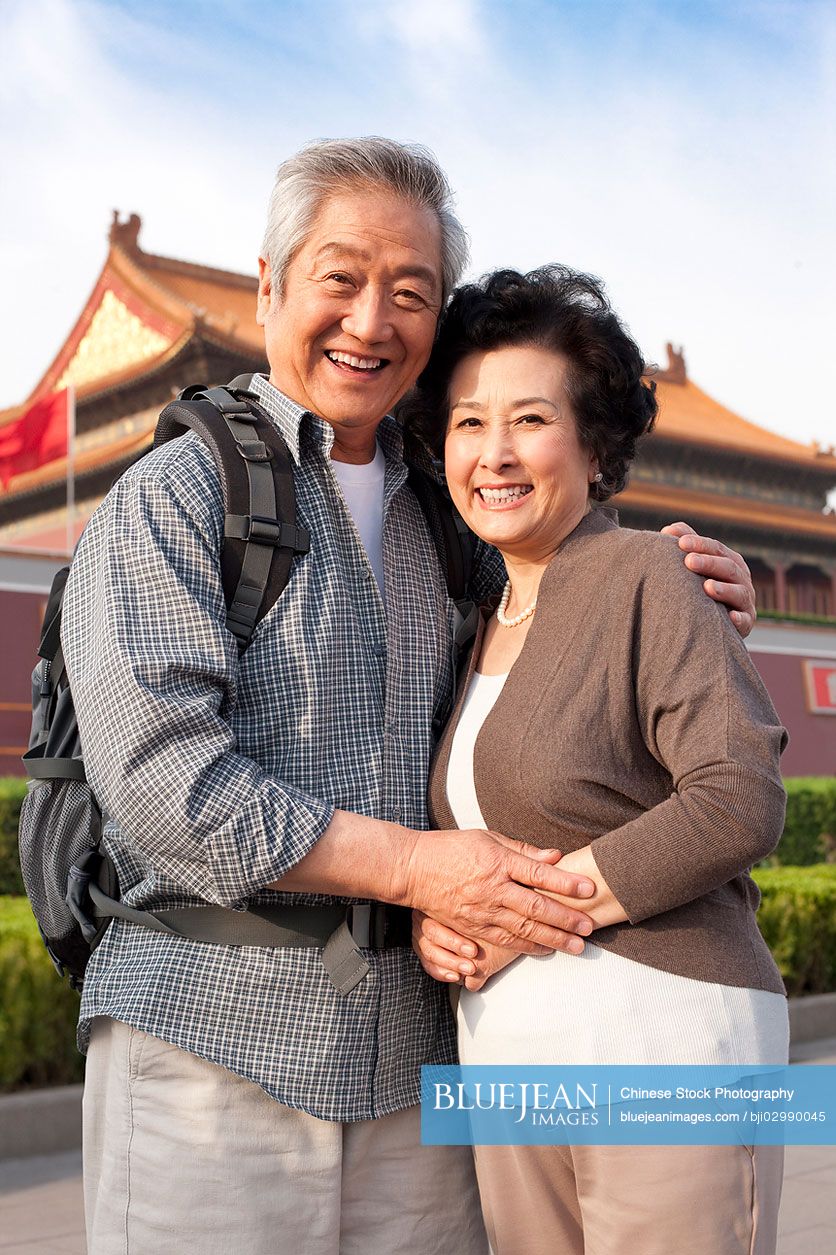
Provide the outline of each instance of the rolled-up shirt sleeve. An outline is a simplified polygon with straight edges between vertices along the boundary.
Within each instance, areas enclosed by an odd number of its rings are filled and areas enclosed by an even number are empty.
[[[633,666],[636,713],[645,747],[673,778],[671,796],[634,819],[594,840],[593,851],[597,866],[633,924],[712,892],[768,855],[781,838],[786,800],[778,762],[787,737],[744,645],[728,619],[727,611],[705,596],[700,578],[686,570],[677,547],[657,543],[639,583],[634,609]]]
[[[225,626],[225,605],[219,563],[223,511],[220,490],[197,512],[192,498],[178,489],[184,476],[166,477],[172,459],[151,454],[116,484],[85,530],[73,563],[63,611],[62,641],[76,709],[88,779],[101,806],[156,874],[187,894],[224,907],[236,907],[280,877],[311,849],[331,820],[334,807],[282,781],[239,752],[230,717],[236,706],[239,663],[236,642]],[[181,456],[204,468],[208,456],[183,437]]]

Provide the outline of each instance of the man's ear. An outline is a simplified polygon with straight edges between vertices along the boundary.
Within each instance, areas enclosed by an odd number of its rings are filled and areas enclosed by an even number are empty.
[[[263,326],[272,308],[273,294],[272,272],[269,260],[260,256],[258,260],[259,274],[259,281],[256,320],[257,324]]]

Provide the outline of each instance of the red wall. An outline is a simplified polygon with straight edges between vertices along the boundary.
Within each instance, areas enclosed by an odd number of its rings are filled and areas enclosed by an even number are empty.
[[[0,775],[25,775],[19,756],[28,744],[31,719],[31,673],[37,660],[36,652],[46,600],[45,594],[0,589]]]
[[[36,653],[46,598],[43,594],[0,589],[0,775],[24,775],[20,755],[28,742],[30,724],[31,672],[37,660]],[[790,732],[790,741],[782,762],[784,775],[836,775],[836,715],[810,714],[806,706],[801,655],[765,653],[752,650],[752,658],[772,698],[780,717]]]
[[[790,734],[790,742],[782,758],[782,768],[784,776],[817,775],[836,775],[836,714],[812,714],[807,709],[803,671],[803,656],[763,653],[752,650],[752,659],[768,690],[780,717]],[[817,656],[812,652],[809,657],[814,660]]]

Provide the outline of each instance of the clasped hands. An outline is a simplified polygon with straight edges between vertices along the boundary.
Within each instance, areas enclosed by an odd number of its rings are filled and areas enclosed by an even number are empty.
[[[493,832],[453,830],[420,834],[410,861],[410,900],[413,906],[413,945],[427,973],[444,983],[463,983],[467,989],[478,990],[486,980],[522,954],[544,955],[558,949],[577,955],[583,951],[584,940],[595,928],[626,919],[626,915],[599,873],[589,846],[562,856],[559,850],[539,848]]]

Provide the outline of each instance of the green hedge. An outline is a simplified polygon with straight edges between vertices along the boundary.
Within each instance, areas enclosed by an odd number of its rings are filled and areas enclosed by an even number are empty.
[[[0,1091],[30,1086],[68,1084],[82,1079],[83,1063],[74,1043],[79,1004],[78,996],[55,972],[43,946],[26,899],[0,896]],[[763,896],[758,922],[780,969],[790,995],[836,991],[836,864],[799,868],[760,868],[753,874]]]
[[[836,862],[836,777],[799,777],[786,779],[787,797],[787,814],[783,836],[773,856],[768,861],[770,865],[793,866],[807,866],[822,862]]]
[[[26,791],[26,779],[0,777],[0,895],[22,895],[24,891],[20,870],[17,845],[17,835],[18,821],[21,803]]]
[[[836,864],[821,864],[808,867],[776,867],[755,869],[753,876],[761,891],[762,901],[758,916],[758,923],[782,974],[789,996],[836,991]]]
[[[56,973],[41,940],[27,900],[0,896],[0,1091],[24,1087],[68,1084],[82,1080],[83,1060],[75,1046],[75,1030],[79,1008],[79,996]]]
[[[814,626],[832,627],[836,621],[835,616],[828,616],[773,610],[758,609],[758,619],[763,619],[790,622]]]
[[[766,866],[807,866],[823,862],[836,862],[836,777],[798,777],[785,780],[788,795],[786,824],[782,838],[775,852],[766,862]],[[24,893],[19,866],[17,848],[17,830],[20,805],[26,790],[26,780],[14,778],[0,778],[0,894],[19,895]]]

